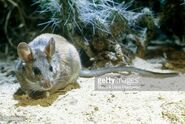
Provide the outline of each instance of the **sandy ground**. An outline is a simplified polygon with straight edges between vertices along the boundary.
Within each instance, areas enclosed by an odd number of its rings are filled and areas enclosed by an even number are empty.
[[[17,104],[21,101],[19,101],[14,99],[13,95],[19,87],[19,84],[17,83],[13,73],[11,71],[14,64],[0,63],[1,70],[0,77],[0,123],[4,124],[9,123],[15,124],[18,123],[22,124],[33,123],[37,123],[41,124],[44,123],[48,124],[52,123],[73,124],[79,123],[90,124],[98,123],[105,124],[146,124],[154,124],[185,123],[185,93],[182,87],[178,87],[183,91],[160,91],[162,90],[154,91],[99,91],[95,89],[95,78],[79,78],[78,81],[80,88],[74,89],[62,95],[59,95],[56,99],[52,104],[45,107],[39,104],[35,105],[28,105],[22,106]],[[176,87],[176,83],[181,83],[185,81],[184,75],[170,78],[171,83],[167,86]],[[158,83],[162,83],[169,82],[169,79],[160,79],[150,78]],[[136,74],[136,76],[140,77],[136,79],[142,79],[142,77]]]

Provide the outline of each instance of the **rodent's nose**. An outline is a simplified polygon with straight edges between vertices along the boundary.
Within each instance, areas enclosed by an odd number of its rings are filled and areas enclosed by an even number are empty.
[[[47,89],[51,88],[51,84],[50,81],[44,81],[43,86],[43,88]]]

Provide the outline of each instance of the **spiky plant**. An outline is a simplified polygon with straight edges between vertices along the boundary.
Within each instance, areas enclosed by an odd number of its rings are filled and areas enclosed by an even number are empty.
[[[140,19],[146,15],[150,18],[150,11],[145,11],[135,12],[128,9],[134,1],[126,2],[122,0],[115,2],[115,0],[39,0],[36,2],[40,7],[40,13],[45,15],[49,17],[49,21],[39,24],[41,25],[45,25],[44,29],[48,27],[52,27],[53,31],[57,28],[62,29],[62,33],[67,35],[70,39],[72,41],[85,51],[88,56],[92,59],[96,58],[95,54],[103,52],[106,50],[117,53],[117,46],[123,44],[123,40],[126,39],[126,34],[131,34],[135,35],[140,38],[146,35],[146,27],[149,25],[144,26],[139,24]],[[116,60],[124,61],[119,56],[115,54],[116,56],[111,58],[118,58]],[[149,20],[152,21],[154,20]],[[121,56],[124,57],[126,56]]]

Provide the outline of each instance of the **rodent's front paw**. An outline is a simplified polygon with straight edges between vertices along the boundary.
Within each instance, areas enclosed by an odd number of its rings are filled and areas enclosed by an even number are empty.
[[[29,97],[31,97],[33,99],[40,99],[45,98],[50,96],[50,93],[47,91],[38,91],[30,93],[29,92]]]
[[[17,96],[24,95],[27,93],[25,92],[20,88],[13,94]]]

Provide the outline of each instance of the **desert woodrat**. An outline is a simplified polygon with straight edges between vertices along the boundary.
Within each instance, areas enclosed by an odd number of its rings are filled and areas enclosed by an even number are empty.
[[[102,68],[95,70],[81,70],[81,65],[80,58],[78,52],[74,46],[61,36],[54,34],[45,33],[47,34],[41,34],[28,44],[24,42],[19,43],[17,50],[18,55],[20,59],[16,66],[16,75],[17,79],[21,86],[21,89],[29,95],[31,93],[37,91],[41,91],[46,92],[44,91],[54,92],[67,86],[67,84],[75,82],[79,76],[85,77],[89,77],[102,75],[109,72],[128,71],[132,71],[137,72],[141,74],[156,75],[171,75],[167,73],[162,74],[136,68],[134,67],[114,67]]]

